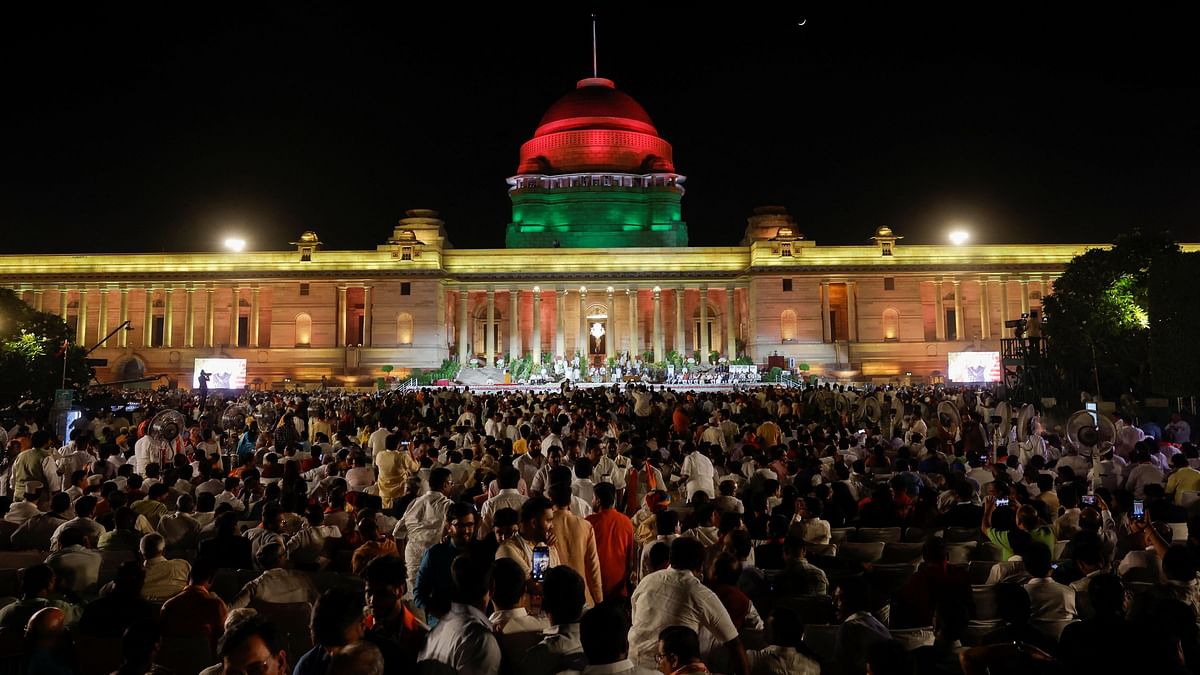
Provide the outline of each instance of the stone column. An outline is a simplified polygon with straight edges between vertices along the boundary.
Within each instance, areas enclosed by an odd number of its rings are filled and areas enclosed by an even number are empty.
[[[961,281],[953,279],[955,319],[956,340],[961,341],[965,340],[964,329],[964,325],[963,306],[961,288]]]
[[[848,340],[855,343],[858,339],[857,306],[857,282],[846,282],[847,307],[848,329]]]
[[[147,286],[144,292],[145,300],[144,304],[143,347],[152,347],[153,306],[154,290],[152,286]]]
[[[255,348],[259,347],[260,306],[260,288],[256,286],[251,289],[251,314],[249,324],[248,346]]]
[[[661,288],[656,286],[653,290],[653,358],[655,363],[663,362],[664,357],[663,341],[664,343],[661,295]]]
[[[685,290],[682,286],[675,289],[673,294],[675,299],[675,330],[674,345],[673,349],[685,359],[687,358],[686,347],[684,313],[684,302]]]
[[[190,284],[186,289],[185,312],[185,326],[184,347],[189,348],[194,347],[195,311],[195,288]]]
[[[119,317],[122,324],[129,320],[129,289],[123,286],[120,289],[120,300]],[[122,348],[128,347],[128,327],[119,331],[118,338],[119,338],[118,345]]]
[[[173,287],[167,286],[164,290],[164,328],[163,347],[173,347]]]
[[[533,364],[541,364],[542,360],[542,342],[541,338],[542,318],[542,295],[540,287],[536,286],[533,289],[532,308],[532,336],[530,348],[532,353],[532,360]]]
[[[1009,321],[1009,281],[1006,277],[1002,277],[1000,281],[1001,287],[1001,318],[1002,326],[1001,333],[1003,337],[1008,337],[1010,329],[1003,325]]]
[[[985,277],[978,280],[980,297],[981,339],[988,340],[991,338],[990,324],[990,314],[988,298],[988,283]]]
[[[1021,304],[1020,302],[1022,314],[1028,315],[1030,309],[1029,298],[1029,281],[1025,279],[1020,280]]]
[[[239,346],[240,328],[240,288],[235,285],[232,289],[230,319],[230,347],[235,348]],[[339,295],[341,307],[344,307],[344,290],[338,289],[342,291]],[[344,328],[344,319],[342,325]]]
[[[519,328],[519,291],[515,288],[510,288],[509,293],[510,306],[509,311],[510,316],[509,325],[509,358],[505,365],[509,365],[513,361],[522,357],[521,346],[521,338]]]
[[[699,332],[700,343],[701,363],[707,363],[711,349],[709,338],[708,317],[708,291],[707,287],[701,287],[699,295],[700,305],[700,323]]]
[[[363,285],[364,295],[363,336],[363,346],[368,347],[372,345],[373,341],[372,337],[373,329],[373,301],[374,297],[373,286],[367,285]]]
[[[726,299],[726,355],[730,363],[736,358],[736,333],[735,300],[735,290],[731,285],[725,289]]]
[[[108,333],[108,288],[102,284],[99,290],[98,321],[97,332],[97,342],[105,337]]]
[[[35,288],[33,292],[34,294],[34,308],[38,311],[44,311],[44,290],[40,288]]]
[[[821,317],[823,336],[823,342],[827,343],[832,341],[832,329],[830,321],[830,282],[822,280],[820,289],[821,297]]]
[[[614,289],[608,286],[606,295],[607,305],[606,313],[608,317],[606,328],[605,343],[605,351],[606,361],[615,357],[615,347],[614,342],[615,335],[614,328],[616,324],[614,297]]]
[[[69,301],[69,291],[64,287],[60,286],[58,290],[59,292],[59,316],[65,320],[67,316],[68,305]]]
[[[336,346],[341,347],[349,346],[348,331],[348,287],[339,285],[337,288],[337,322],[335,328]]]
[[[566,358],[566,345],[565,338],[566,322],[565,311],[567,290],[565,289],[556,289],[555,293],[556,297],[556,307],[555,354],[556,358]]]
[[[934,294],[935,298],[935,337],[937,341],[945,341],[946,337],[946,331],[944,307],[943,292],[943,285],[942,280],[938,279],[933,281]]]
[[[458,311],[457,322],[458,326],[457,333],[458,359],[461,364],[466,365],[469,359],[468,354],[468,344],[467,339],[469,302],[468,291],[464,288],[459,288],[458,293]]]
[[[590,357],[588,345],[588,323],[586,313],[586,287],[581,287],[579,293],[579,331],[577,337],[577,350],[580,357],[581,367],[590,361]]]
[[[215,307],[214,298],[216,289],[210,286],[206,288],[206,313],[204,333],[205,333],[204,346],[210,348],[215,347]]]
[[[636,288],[631,288],[626,290],[629,300],[629,329],[630,337],[628,350],[631,359],[635,357],[639,354],[638,345],[638,337],[637,294],[638,292]]]
[[[485,344],[485,365],[490,368],[494,367],[495,361],[495,290],[489,287],[486,291],[486,321],[484,334]]]
[[[87,344],[88,336],[88,290],[86,286],[81,286],[79,292],[77,329],[76,340],[77,344],[86,348],[91,347]]]

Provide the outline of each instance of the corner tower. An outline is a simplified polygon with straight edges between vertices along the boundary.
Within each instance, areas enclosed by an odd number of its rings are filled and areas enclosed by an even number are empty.
[[[630,97],[617,89],[611,80],[595,77],[580,80],[575,90],[562,97],[547,110],[532,138],[522,145],[516,175],[507,179],[514,213],[505,238],[509,248],[548,247],[687,247],[687,227],[681,216],[684,176],[675,173],[671,145],[661,138],[644,109]]]

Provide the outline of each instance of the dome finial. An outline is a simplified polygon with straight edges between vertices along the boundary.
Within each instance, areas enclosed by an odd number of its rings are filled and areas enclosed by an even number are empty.
[[[596,19],[596,14],[592,13],[593,62],[593,78],[598,78],[597,40]]]

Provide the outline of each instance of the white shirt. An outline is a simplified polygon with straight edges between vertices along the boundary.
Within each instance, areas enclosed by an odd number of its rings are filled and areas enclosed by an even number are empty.
[[[368,445],[373,455],[381,452],[386,449],[386,440],[390,433],[388,429],[384,428],[380,428],[371,433],[368,439]]]
[[[1047,578],[1032,578],[1025,584],[1025,588],[1030,598],[1031,604],[1031,622],[1035,624],[1068,621],[1076,618],[1075,591],[1069,586],[1064,585]]]
[[[415,499],[409,506],[394,531],[394,536],[397,540],[406,538],[413,553],[423,552],[441,539],[445,524],[445,514],[452,502],[444,493],[436,491],[432,491]],[[421,555],[417,555],[418,561]]]
[[[489,618],[490,623],[502,634],[507,634],[527,632],[541,632],[549,627],[549,623],[546,619],[530,616],[525,607],[518,607],[513,609],[495,611]]]
[[[750,672],[763,675],[820,675],[821,668],[819,663],[789,647],[771,645],[761,650],[748,650],[747,655],[750,665]]]
[[[1143,499],[1145,495],[1144,490],[1145,486],[1151,484],[1162,484],[1164,481],[1163,473],[1156,467],[1152,464],[1137,464],[1130,469],[1125,480],[1125,489],[1129,490],[1134,493],[1135,499]]]
[[[640,665],[648,668],[657,662],[655,656],[659,632],[664,628],[676,625],[685,626],[698,632],[702,628],[710,632],[718,644],[727,643],[738,636],[738,631],[718,597],[689,571],[668,568],[648,575],[638,584],[632,597],[632,625],[629,634],[630,657],[635,658]]]
[[[492,631],[492,626],[487,617],[478,608],[458,603],[452,603],[450,611],[429,634],[425,645],[418,657],[418,661],[433,660],[448,665],[462,675],[496,675],[499,671],[501,656],[499,645]]]
[[[245,584],[239,594],[229,606],[230,610],[245,607],[256,601],[266,603],[286,603],[315,602],[319,594],[309,574],[292,570],[276,568],[265,571],[258,577]]]
[[[704,491],[709,497],[715,496],[714,483],[715,469],[710,459],[699,450],[695,450],[684,458],[680,471],[687,479],[686,487],[687,493],[687,499],[689,503],[696,492]]]
[[[479,539],[483,539],[492,531],[496,512],[505,508],[511,508],[519,513],[522,506],[528,498],[520,494],[519,489],[509,488],[501,489],[497,495],[485,501],[480,510],[480,522],[476,531]]]

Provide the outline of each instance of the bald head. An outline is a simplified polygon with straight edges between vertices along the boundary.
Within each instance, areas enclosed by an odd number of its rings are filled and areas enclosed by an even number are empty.
[[[44,645],[54,643],[63,632],[65,624],[65,613],[60,609],[53,607],[46,607],[33,614],[26,625],[26,639],[36,644]]]

